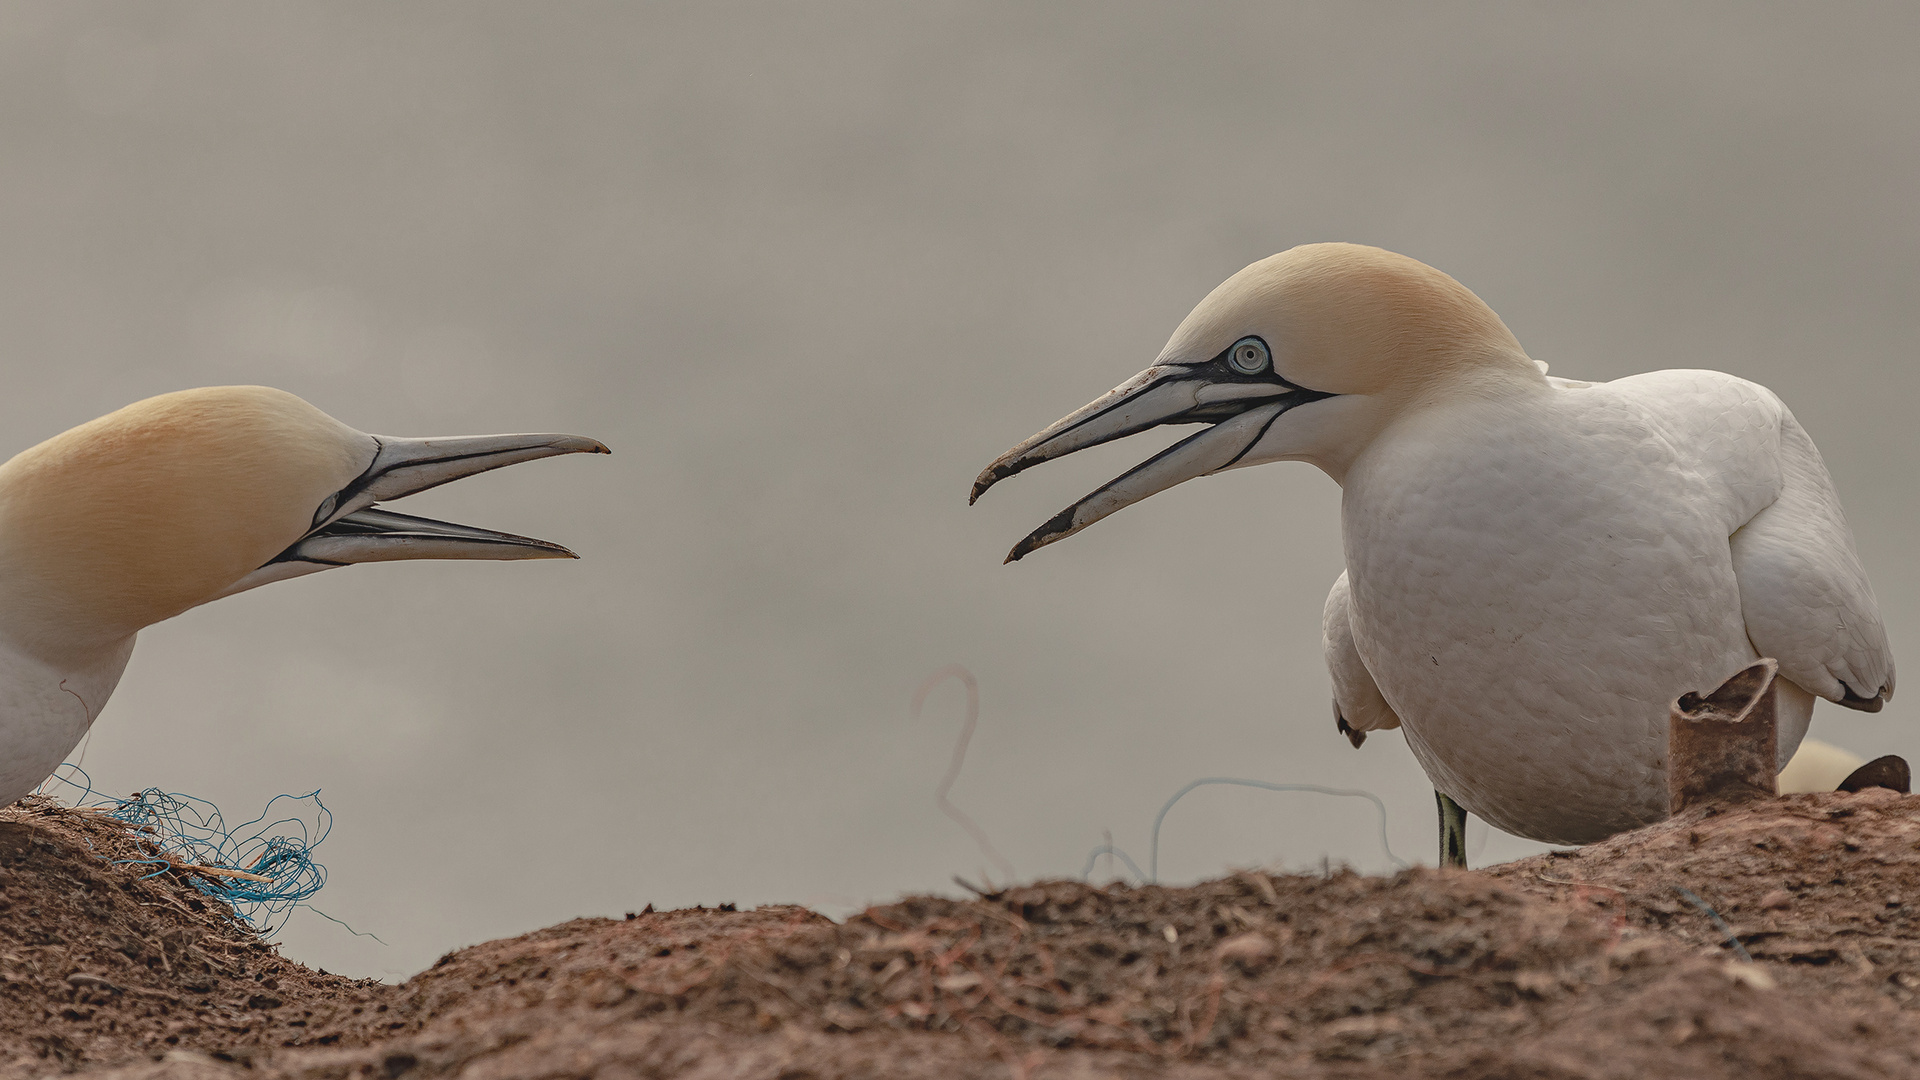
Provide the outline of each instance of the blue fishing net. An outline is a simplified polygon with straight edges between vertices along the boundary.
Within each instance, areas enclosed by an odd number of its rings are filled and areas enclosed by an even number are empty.
[[[331,832],[332,816],[315,791],[304,795],[275,796],[256,818],[228,827],[219,808],[203,799],[150,787],[124,799],[96,792],[87,773],[69,762],[61,766],[39,789],[42,794],[56,794],[74,806],[93,809],[124,823],[159,849],[157,857],[109,861],[152,868],[145,876],[156,876],[178,866],[198,891],[229,904],[238,916],[264,936],[282,927],[293,908],[314,896],[326,884],[326,869],[312,858],[312,850]]]

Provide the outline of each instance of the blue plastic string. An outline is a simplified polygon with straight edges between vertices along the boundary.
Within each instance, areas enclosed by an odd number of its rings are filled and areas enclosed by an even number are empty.
[[[230,828],[216,805],[191,796],[150,787],[124,799],[95,792],[89,776],[75,764],[63,764],[39,789],[60,788],[76,792],[71,805],[103,811],[152,843],[163,857],[113,860],[109,862],[152,867],[147,878],[166,872],[174,863],[243,872],[271,880],[255,881],[185,872],[198,891],[229,904],[236,914],[263,936],[279,931],[292,909],[317,894],[326,884],[326,870],[310,853],[331,832],[332,816],[315,791],[301,796],[283,794],[272,798],[259,816]]]
[[[1151,837],[1148,882],[1157,882],[1159,839],[1162,824],[1167,814],[1182,797],[1199,787],[1213,785],[1239,786],[1279,792],[1308,792],[1334,796],[1363,798],[1372,802],[1378,814],[1379,842],[1388,859],[1403,870],[1410,865],[1392,852],[1387,838],[1387,813],[1383,802],[1371,792],[1355,789],[1342,789],[1302,783],[1277,783],[1241,778],[1209,777],[1192,781],[1169,798],[1154,819]]]
[[[1112,856],[1120,860],[1134,876],[1137,881],[1146,881],[1146,877],[1127,853],[1111,844],[1102,844],[1091,849],[1081,876],[1082,881],[1089,881],[1101,856]]]

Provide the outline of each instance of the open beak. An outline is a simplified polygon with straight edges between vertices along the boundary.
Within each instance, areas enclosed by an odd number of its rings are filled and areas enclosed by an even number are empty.
[[[275,562],[294,560],[332,565],[422,559],[511,560],[551,558],[579,558],[574,552],[558,544],[512,534],[456,524],[368,507],[342,516],[304,537],[275,558]]]
[[[1170,447],[1076,502],[1034,531],[1013,548],[1005,561],[1016,561],[1032,551],[1062,539],[1131,504],[1187,480],[1234,467],[1286,410],[1333,395],[1294,387],[1270,372],[1258,377],[1233,374],[1217,359],[1207,363],[1154,365],[1006,452],[979,475],[973,487],[970,503],[997,482],[1039,463],[1166,424],[1210,423],[1210,427]]]
[[[572,453],[610,454],[606,445],[587,437],[557,434],[513,434],[509,435],[412,438],[373,436],[380,446],[372,463],[362,475],[322,504],[313,521],[314,529],[376,503],[415,494],[459,479],[517,463]]]
[[[462,478],[525,461],[571,453],[610,453],[602,443],[586,437],[555,434],[519,434],[471,437],[405,438],[373,436],[380,446],[367,470],[317,508],[310,531],[274,558],[221,594],[232,595],[264,584],[339,566],[371,562],[429,559],[450,560],[513,560],[579,557],[565,547],[539,539],[397,513],[374,507],[376,502],[404,497]]]

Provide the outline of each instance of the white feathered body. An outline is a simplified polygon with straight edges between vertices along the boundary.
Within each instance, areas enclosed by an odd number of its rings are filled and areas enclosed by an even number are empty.
[[[1347,569],[1327,605],[1327,643],[1338,705],[1353,728],[1400,727],[1434,784],[1496,827],[1545,841],[1582,844],[1666,815],[1665,751],[1668,704],[1685,691],[1710,689],[1761,655],[1778,658],[1784,678],[1780,745],[1783,765],[1805,733],[1814,696],[1876,698],[1894,677],[1882,623],[1827,472],[1809,438],[1775,395],[1757,384],[1710,371],[1662,371],[1595,385],[1552,379],[1525,391],[1457,395],[1402,415],[1367,448],[1344,477],[1343,528]]]
[[[36,789],[80,742],[114,690],[130,658],[136,639],[131,636],[91,654],[62,661],[50,660],[7,642],[0,641],[0,747],[6,748],[0,759],[0,805],[7,805]]]

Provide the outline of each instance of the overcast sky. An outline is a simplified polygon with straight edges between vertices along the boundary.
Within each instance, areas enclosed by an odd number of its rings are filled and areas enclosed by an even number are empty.
[[[145,395],[221,382],[279,385],[363,430],[406,436],[557,429],[602,438],[615,456],[537,461],[396,505],[574,546],[580,563],[375,565],[277,584],[148,629],[87,750],[86,767],[107,791],[156,785],[208,798],[243,819],[275,794],[321,788],[336,817],[319,908],[389,942],[380,946],[303,912],[284,932],[289,955],[339,972],[400,977],[458,946],[589,914],[702,903],[807,902],[831,911],[979,874],[985,859],[932,801],[963,712],[958,684],[936,689],[918,722],[907,711],[920,680],[953,662],[978,674],[983,714],[954,794],[1023,876],[1075,875],[1104,833],[1142,861],[1154,811],[1187,780],[1218,774],[1367,788],[1385,800],[1398,854],[1433,859],[1432,791],[1395,733],[1354,750],[1334,731],[1318,640],[1321,601],[1340,568],[1336,485],[1306,465],[1272,465],[1181,485],[1009,568],[1000,558],[1027,530],[1175,437],[1129,439],[1022,476],[968,508],[971,478],[1002,450],[1148,364],[1191,305],[1244,264],[1304,241],[1373,242],[1433,263],[1474,288],[1557,375],[1603,379],[1669,366],[1717,367],[1773,386],[1826,452],[1897,646],[1920,639],[1915,394],[1920,388],[1920,9],[1910,5],[1164,4],[139,3],[0,6],[0,429],[6,454]],[[1192,794],[1166,821],[1161,866],[1170,881],[1255,863],[1387,865],[1365,801],[1214,788]],[[1823,706],[1813,731],[1866,754],[1920,751],[1904,698],[1874,718]],[[1535,849],[1475,826],[1478,862]]]

